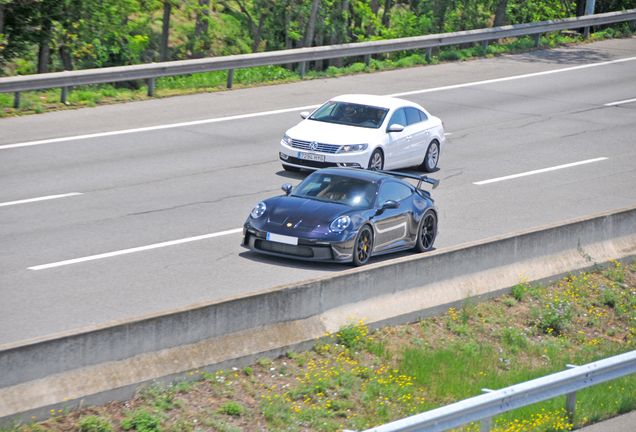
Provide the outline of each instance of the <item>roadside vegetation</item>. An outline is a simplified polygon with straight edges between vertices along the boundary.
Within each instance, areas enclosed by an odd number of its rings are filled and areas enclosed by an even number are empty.
[[[578,272],[548,284],[520,282],[508,295],[479,303],[466,302],[461,309],[451,309],[446,314],[403,326],[375,329],[365,325],[363,317],[353,317],[338,333],[321,337],[310,352],[291,352],[278,359],[263,358],[249,367],[212,372],[192,370],[188,379],[165,386],[159,383],[144,389],[132,400],[76,410],[52,412],[49,420],[31,424],[27,418],[2,432],[80,431],[85,432],[160,431],[327,431],[362,430],[482,394],[482,389],[498,389],[564,370],[567,364],[581,365],[632,350],[636,333],[636,264],[635,260],[624,265],[617,261],[592,273]],[[577,392],[576,414],[570,420],[565,411],[565,396],[509,412],[493,419],[492,431],[567,431],[636,409],[636,376],[629,376]],[[458,430],[478,432],[480,424],[474,423]]]

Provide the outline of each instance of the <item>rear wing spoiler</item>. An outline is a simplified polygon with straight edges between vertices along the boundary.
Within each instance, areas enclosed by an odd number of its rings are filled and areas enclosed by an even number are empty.
[[[431,189],[436,189],[441,181],[430,178],[426,175],[418,175],[392,171],[379,170],[372,168],[369,169],[373,171],[382,173],[401,178],[407,178],[411,179],[418,180],[417,189],[421,189],[422,183],[428,183],[433,185]]]

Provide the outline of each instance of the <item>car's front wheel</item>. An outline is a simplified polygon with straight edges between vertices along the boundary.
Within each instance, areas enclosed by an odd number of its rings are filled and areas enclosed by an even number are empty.
[[[430,143],[428,148],[423,162],[419,167],[420,171],[428,172],[432,172],[437,166],[439,158],[439,143],[435,140]]]
[[[357,267],[357,266],[361,266],[367,263],[372,253],[373,243],[373,236],[371,228],[367,225],[364,225],[359,231],[356,237],[354,245],[353,258],[353,265]]]
[[[427,210],[424,215],[423,215],[419,225],[415,249],[419,252],[425,252],[430,251],[433,247],[437,232],[437,218],[435,212],[431,210]]]
[[[372,154],[370,158],[368,168],[374,168],[378,170],[382,170],[384,166],[384,159],[382,151],[378,149],[376,149]]]
[[[298,172],[302,169],[295,167],[291,166],[282,164],[283,167],[285,171],[292,172]]]

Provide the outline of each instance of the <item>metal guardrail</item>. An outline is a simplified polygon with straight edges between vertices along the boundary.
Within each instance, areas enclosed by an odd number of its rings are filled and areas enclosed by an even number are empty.
[[[636,24],[636,9],[563,19],[491,28],[414,37],[277,51],[209,58],[83,70],[58,72],[24,76],[0,78],[0,93],[15,92],[15,108],[19,107],[19,92],[52,88],[62,88],[62,102],[65,104],[68,87],[74,86],[144,79],[148,80],[148,96],[154,95],[154,80],[159,77],[181,75],[213,71],[228,70],[228,88],[232,88],[233,69],[279,64],[297,63],[343,57],[365,56],[367,64],[372,54],[419,49],[426,49],[429,59],[432,47],[481,42],[485,49],[489,41],[505,38],[529,35],[535,35],[535,47],[539,44],[540,35],[547,32],[590,27],[628,21],[632,21],[632,30]]]
[[[567,365],[570,369],[498,390],[482,389],[488,393],[370,429],[367,432],[406,432],[415,431],[438,432],[445,431],[481,420],[481,432],[490,431],[493,416],[501,414],[512,410],[560,396],[566,395],[566,411],[571,419],[574,415],[576,404],[576,391],[631,374],[636,372],[636,350],[581,366]]]

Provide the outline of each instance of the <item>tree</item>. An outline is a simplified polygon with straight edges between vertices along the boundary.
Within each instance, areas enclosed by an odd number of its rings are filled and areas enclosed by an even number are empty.
[[[193,57],[203,57],[205,52],[210,49],[209,25],[210,17],[210,0],[198,0],[198,5],[195,16],[196,17],[194,35]]]
[[[171,1],[163,1],[163,9],[162,32],[160,50],[160,61],[163,62],[167,60],[168,52],[169,37],[170,21],[172,5]]]
[[[497,5],[495,13],[495,17],[493,23],[493,27],[499,27],[503,25],[504,20],[508,2],[508,0],[500,0],[495,4]]]

